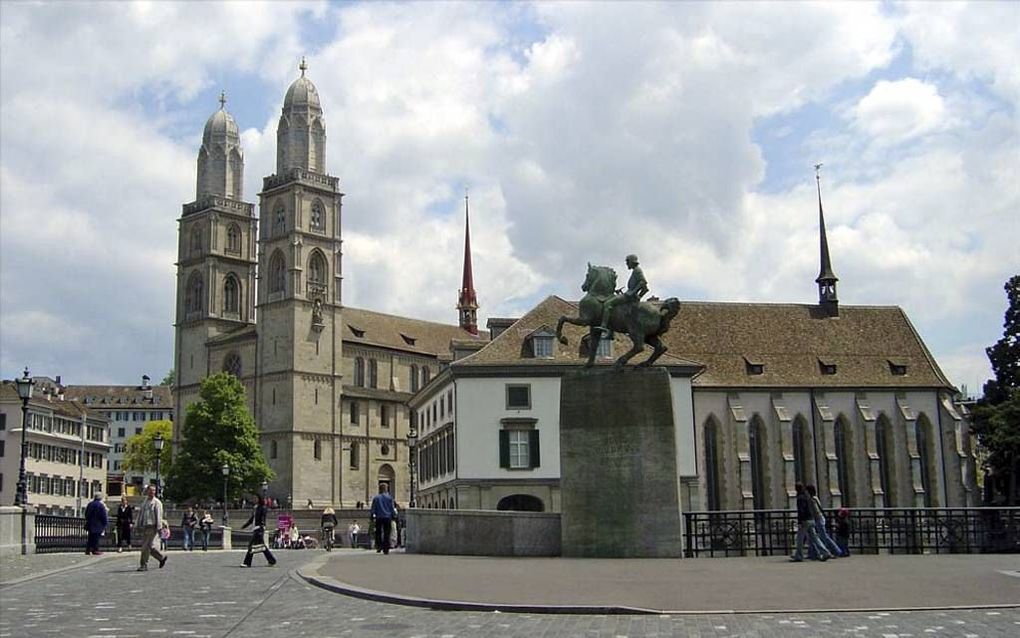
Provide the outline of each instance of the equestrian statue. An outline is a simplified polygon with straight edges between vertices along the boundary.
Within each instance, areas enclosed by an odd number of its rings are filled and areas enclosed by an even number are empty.
[[[634,346],[615,361],[614,368],[621,369],[632,358],[644,350],[644,343],[652,346],[654,350],[648,359],[637,365],[641,367],[651,366],[667,349],[659,337],[669,329],[671,321],[679,312],[679,301],[674,296],[663,301],[653,297],[646,301],[640,300],[648,291],[648,284],[639,265],[637,255],[626,256],[626,264],[632,272],[626,290],[616,289],[617,277],[616,271],[609,267],[588,265],[586,278],[581,289],[586,293],[578,305],[579,317],[562,316],[558,321],[556,335],[561,344],[567,345],[568,339],[561,333],[564,323],[589,327],[589,334],[582,339],[587,342],[588,356],[586,367],[593,366],[600,337],[612,340],[613,331],[627,334]]]

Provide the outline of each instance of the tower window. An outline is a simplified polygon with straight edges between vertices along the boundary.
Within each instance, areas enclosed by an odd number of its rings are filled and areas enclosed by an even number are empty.
[[[225,358],[223,370],[231,374],[236,377],[240,378],[242,369],[242,364],[240,356],[236,353],[232,353]]]
[[[320,440],[315,440],[313,444],[313,452],[315,460],[321,460],[322,457],[321,442]]]
[[[351,469],[358,469],[359,467],[360,454],[359,453],[359,446],[358,442],[352,442],[350,446],[350,453],[349,464]]]
[[[286,212],[284,207],[281,205],[274,211],[272,231],[274,235],[283,234],[286,229]]]
[[[355,368],[354,373],[355,381],[355,385],[359,387],[365,387],[365,363],[363,357],[355,357]]]
[[[196,255],[202,252],[202,230],[200,225],[197,224],[191,228],[191,246],[190,248],[192,255]]]
[[[385,428],[389,427],[390,416],[389,415],[389,406],[383,403],[380,407],[380,416],[381,426]]]
[[[319,232],[325,232],[325,212],[322,203],[318,200],[314,200],[312,207],[310,221],[310,227],[312,231]]]
[[[284,259],[279,250],[271,258],[269,266],[269,280],[268,284],[270,293],[283,292],[286,286],[286,268]]]
[[[241,235],[239,227],[235,224],[231,224],[227,231],[226,248],[226,252],[238,254],[240,253],[240,237]]]
[[[237,280],[232,276],[228,276],[224,283],[224,293],[223,308],[225,313],[239,313],[239,288]]]
[[[325,275],[326,267],[325,260],[320,252],[314,252],[309,261],[309,274],[308,276],[309,282],[320,284],[324,284],[326,279]]]
[[[350,423],[354,425],[359,425],[359,403],[356,401],[351,401],[350,406]]]
[[[200,273],[194,272],[189,279],[185,299],[185,309],[187,313],[200,313],[203,309],[203,303],[204,283]]]

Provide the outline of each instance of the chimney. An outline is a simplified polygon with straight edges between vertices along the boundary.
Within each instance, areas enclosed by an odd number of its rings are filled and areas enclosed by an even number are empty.
[[[149,387],[150,383],[150,377],[147,375],[143,375],[142,378],[142,389],[146,389]],[[58,383],[59,381],[59,376],[58,378]]]

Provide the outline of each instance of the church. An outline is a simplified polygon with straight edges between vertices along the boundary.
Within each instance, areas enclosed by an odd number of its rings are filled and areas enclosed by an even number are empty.
[[[475,296],[470,279],[469,239],[465,239],[465,288],[460,292],[460,325],[447,325],[343,306],[342,291],[342,194],[339,179],[326,172],[326,122],[319,95],[302,59],[299,76],[287,90],[277,132],[277,172],[264,178],[257,209],[242,193],[244,162],[238,126],[226,109],[223,94],[220,107],[206,122],[198,155],[196,198],[183,206],[179,224],[175,337],[175,444],[179,444],[187,406],[197,400],[201,379],[224,370],[240,378],[259,431],[263,450],[276,477],[268,489],[276,499],[298,505],[353,507],[369,500],[385,482],[400,504],[409,502],[408,399],[437,374],[448,357],[451,340],[478,340]]]

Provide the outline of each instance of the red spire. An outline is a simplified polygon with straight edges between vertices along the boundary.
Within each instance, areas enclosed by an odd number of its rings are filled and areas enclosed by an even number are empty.
[[[468,197],[465,193],[465,239],[462,284],[459,294],[459,299],[457,307],[459,311],[459,326],[474,335],[478,335],[477,320],[477,311],[478,305],[473,283],[472,265],[471,258]]]

